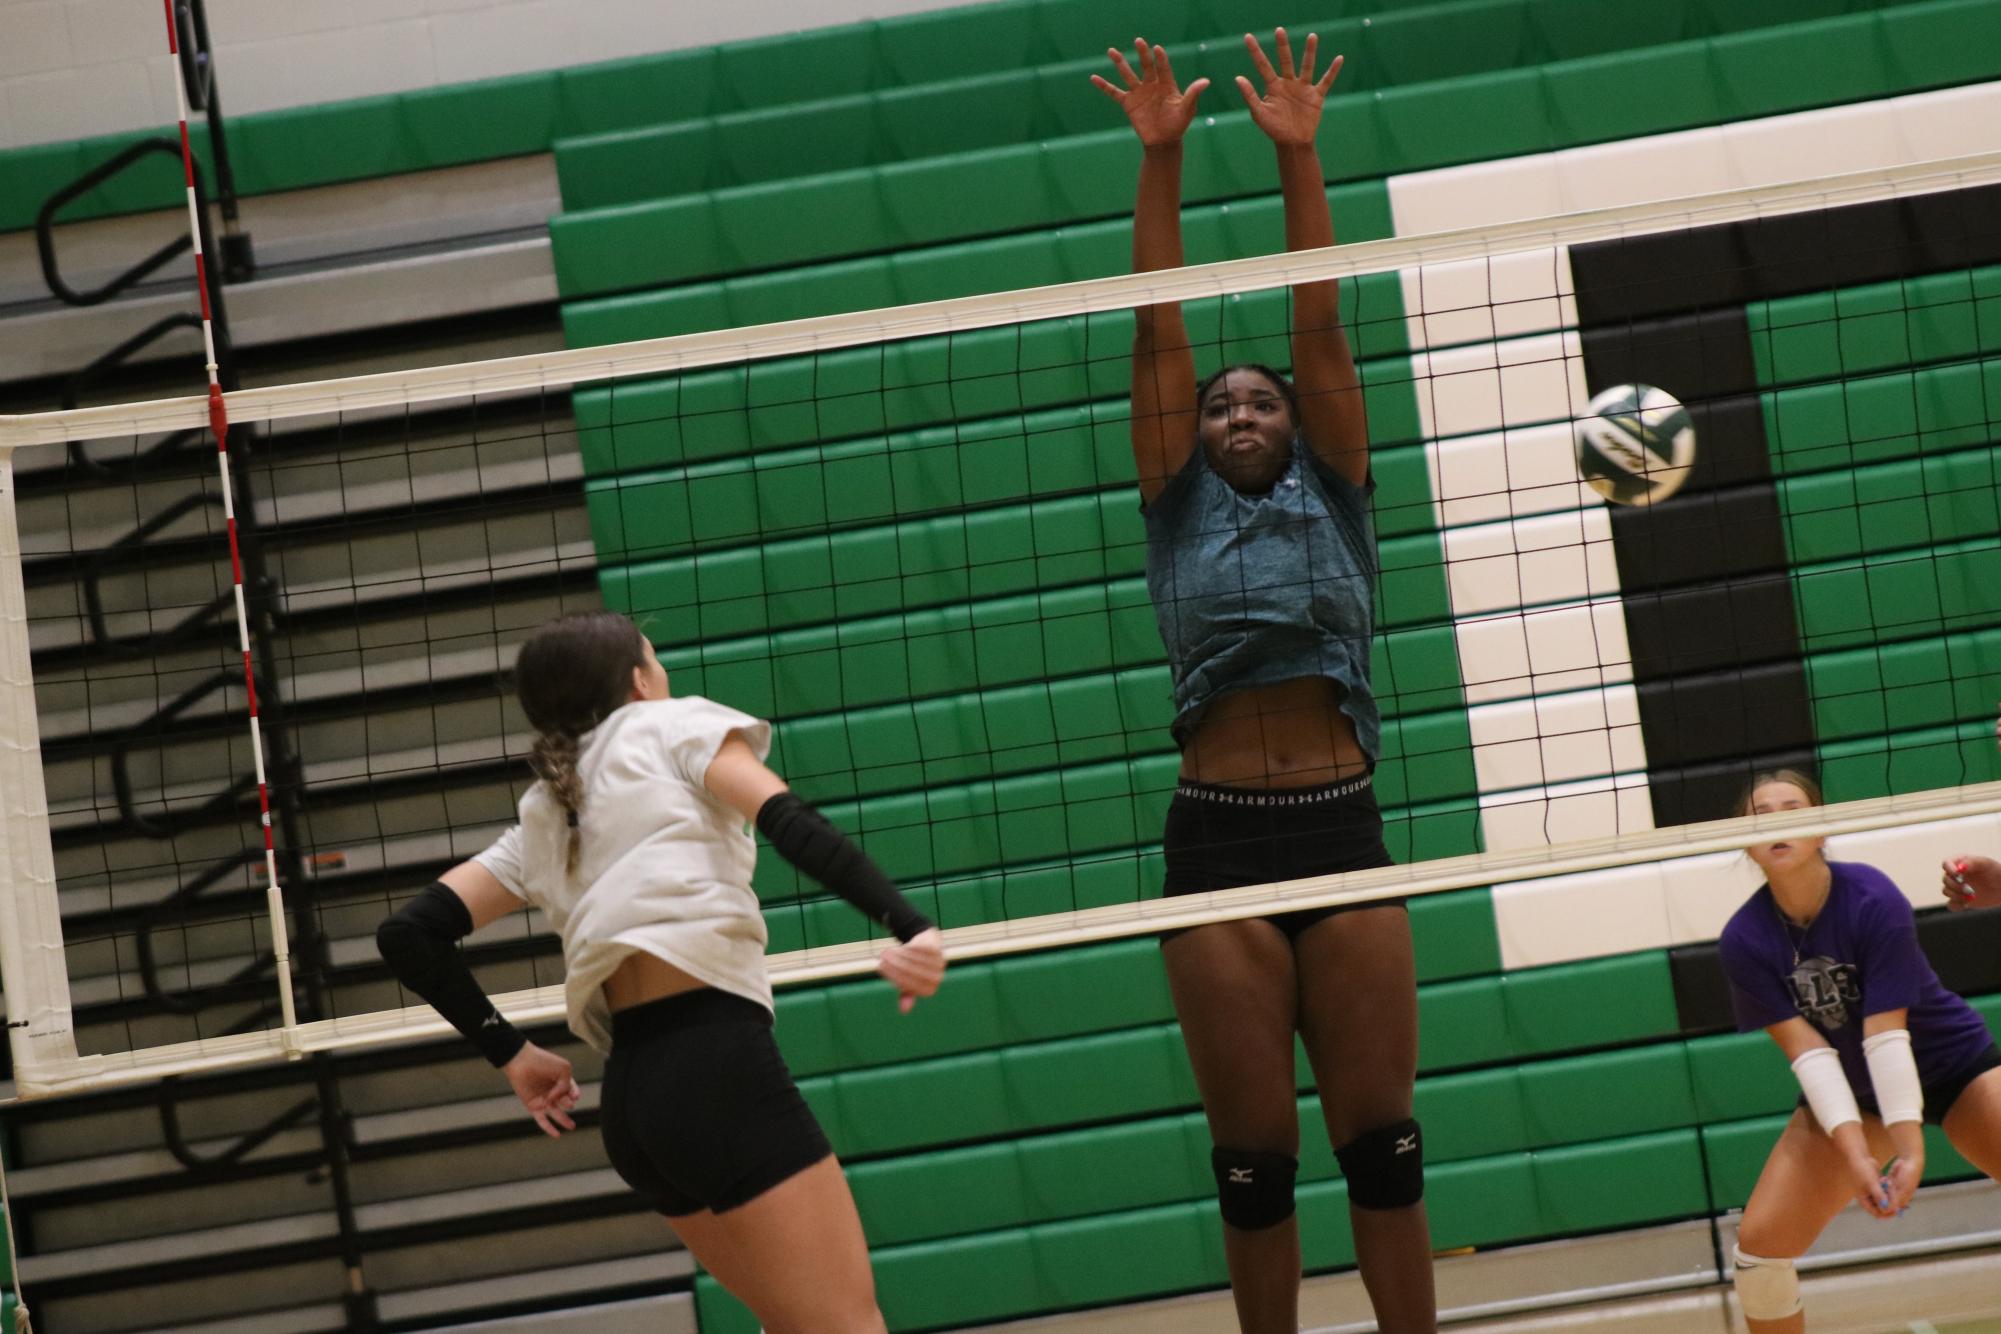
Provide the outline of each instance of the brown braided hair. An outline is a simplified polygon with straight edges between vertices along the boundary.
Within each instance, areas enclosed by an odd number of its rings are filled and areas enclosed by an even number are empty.
[[[566,812],[569,828],[566,870],[574,871],[580,851],[579,816],[585,799],[579,767],[580,739],[631,698],[633,672],[646,664],[647,640],[630,618],[611,612],[570,613],[543,624],[522,646],[515,664],[516,692],[535,736],[530,756],[530,766]]]

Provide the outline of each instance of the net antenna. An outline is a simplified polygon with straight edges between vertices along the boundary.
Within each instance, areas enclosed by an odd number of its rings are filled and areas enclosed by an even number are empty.
[[[265,751],[256,689],[228,443],[229,413],[220,378],[210,288],[202,238],[204,226],[195,181],[195,170],[187,122],[189,99],[173,0],[163,0],[169,49],[174,74],[185,193],[191,231],[207,379],[207,425],[214,438],[231,569],[233,606],[246,693],[248,724],[256,782],[266,878],[267,911],[282,1023],[277,1035],[289,1057],[301,1054],[292,1041],[298,1025],[283,896],[278,879]]]
[[[217,435],[227,496],[226,435],[228,424],[404,410],[415,404],[476,400],[1101,312],[1290,287],[1303,282],[1381,274],[1620,238],[1967,189],[2001,182],[2001,152],[1908,167],[1499,225],[919,305],[470,364],[223,393],[211,343],[208,393],[199,396],[0,419],[0,489],[9,485],[13,447],[207,426]],[[311,1052],[385,1045],[444,1035],[446,1028],[428,1009],[388,1009],[297,1023],[286,989],[283,1027],[111,1054],[79,1056],[72,1027],[44,785],[40,769],[17,526],[11,496],[0,511],[0,865],[9,880],[0,899],[0,961],[19,1085],[24,1096],[44,1096],[258,1063]],[[1786,837],[1845,833],[2001,813],[2001,782],[1851,802],[1782,816],[1759,816],[1469,855],[1335,877],[994,922],[948,931],[953,956],[965,959],[1153,933],[1208,921],[1566,875],[1644,863],[1676,864]],[[877,945],[858,942],[805,949],[772,958],[773,980],[784,984],[866,973],[874,967]],[[521,989],[495,998],[516,1022],[548,1022],[564,1012],[560,987]],[[284,920],[265,804],[266,890],[274,938],[283,960]],[[247,635],[239,573],[236,591],[240,638]],[[265,801],[261,741],[257,766],[261,801]]]

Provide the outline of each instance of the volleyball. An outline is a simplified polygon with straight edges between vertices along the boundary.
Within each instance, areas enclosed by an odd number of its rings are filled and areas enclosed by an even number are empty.
[[[1577,420],[1574,433],[1578,470],[1583,480],[1611,502],[1647,507],[1670,497],[1685,483],[1695,459],[1696,435],[1690,413],[1671,393],[1649,385],[1623,384],[1604,389],[1591,400],[1585,416]]]

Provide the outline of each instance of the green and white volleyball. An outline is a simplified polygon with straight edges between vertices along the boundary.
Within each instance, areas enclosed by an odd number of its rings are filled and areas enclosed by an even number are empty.
[[[1583,481],[1614,503],[1642,506],[1656,504],[1674,494],[1687,479],[1695,458],[1696,434],[1690,413],[1674,395],[1650,385],[1624,384],[1604,389],[1591,400],[1586,415],[1576,421],[1574,433],[1578,469]]]

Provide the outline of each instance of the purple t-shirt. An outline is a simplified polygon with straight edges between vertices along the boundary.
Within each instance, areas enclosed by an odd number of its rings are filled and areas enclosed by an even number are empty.
[[[1762,886],[1731,918],[1718,941],[1721,961],[1730,982],[1739,1032],[1757,1031],[1795,1017],[1804,1017],[1834,1046],[1857,1098],[1873,1104],[1874,1094],[1862,1050],[1864,1017],[1904,1008],[1921,1082],[1927,1086],[1963,1073],[1994,1041],[1979,1013],[1942,985],[1918,945],[1912,904],[1883,872],[1866,864],[1833,862],[1829,901],[1805,931],[1783,920],[1769,886]]]

